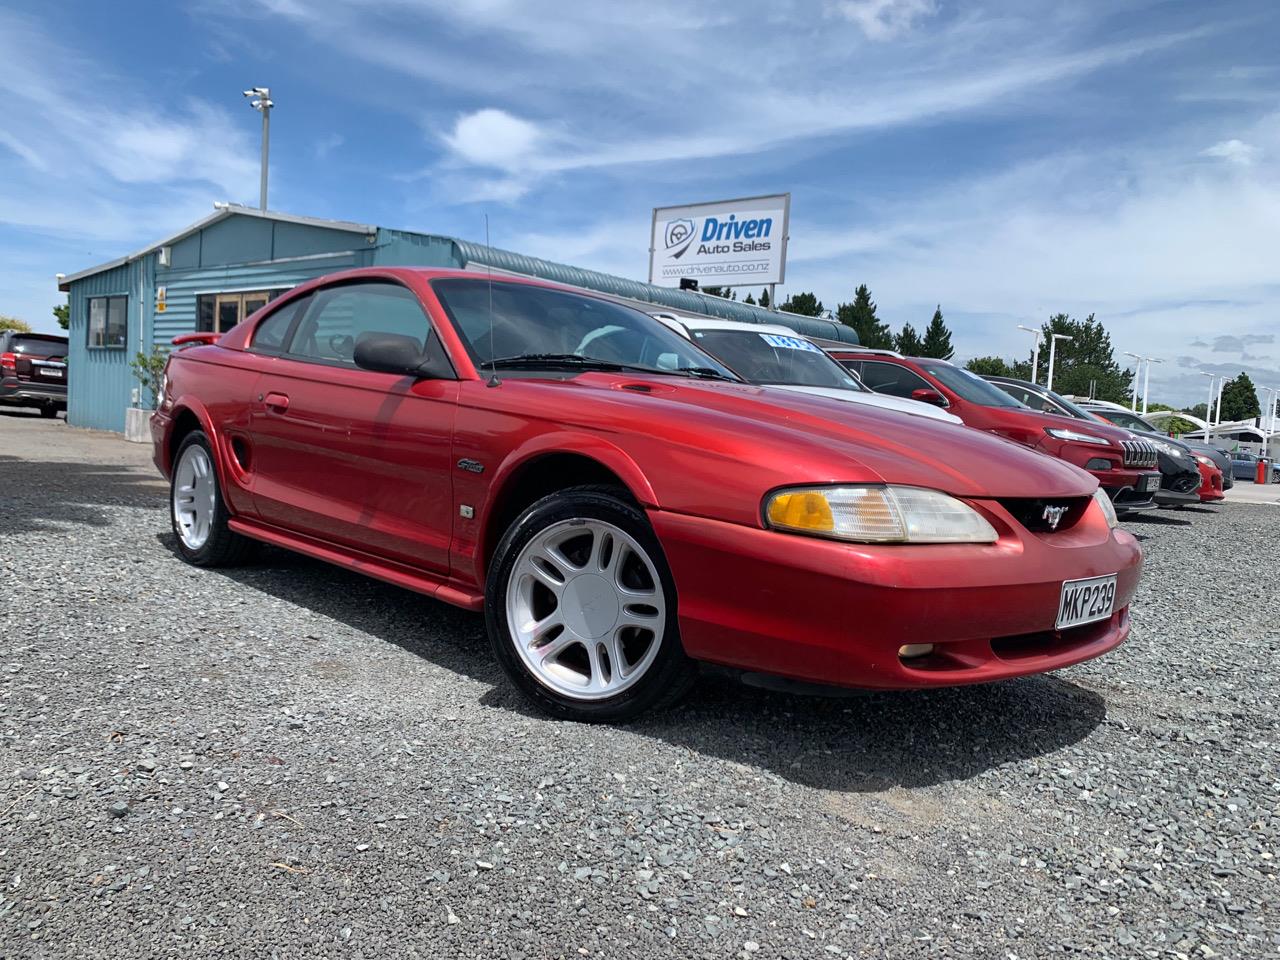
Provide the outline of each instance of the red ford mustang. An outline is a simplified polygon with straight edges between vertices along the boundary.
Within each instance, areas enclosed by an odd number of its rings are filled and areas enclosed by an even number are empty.
[[[281,297],[219,339],[198,334],[170,357],[152,427],[157,465],[171,481],[172,522],[182,556],[202,567],[235,562],[255,540],[286,547],[484,613],[496,657],[517,686],[544,710],[563,717],[616,721],[671,702],[688,688],[697,660],[826,683],[891,689],[971,683],[1055,669],[1099,655],[1123,641],[1143,560],[1092,477],[1069,464],[964,426],[750,386],[656,320],[612,301],[541,283],[438,270],[365,269],[314,280]]]

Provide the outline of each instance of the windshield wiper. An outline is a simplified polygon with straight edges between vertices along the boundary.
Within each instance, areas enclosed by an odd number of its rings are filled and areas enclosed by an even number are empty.
[[[541,368],[570,367],[596,370],[617,371],[632,369],[629,365],[570,354],[538,353],[498,358],[482,362],[480,367],[493,369],[527,367]]]
[[[686,367],[673,370],[654,370],[654,372],[686,376],[705,379],[713,379],[731,382],[740,382],[736,379],[728,376],[713,368],[707,367]]]

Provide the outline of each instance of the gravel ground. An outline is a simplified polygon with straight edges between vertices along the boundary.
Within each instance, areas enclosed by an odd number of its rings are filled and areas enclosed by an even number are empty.
[[[225,572],[198,571],[177,560],[148,449],[11,413],[0,420],[0,956],[816,957],[1280,957],[1276,840],[1280,833],[1279,633],[1275,587],[1280,509],[1236,503],[1129,522],[1149,555],[1132,641],[1108,657],[1052,676],[942,692],[817,697],[769,692],[710,675],[678,709],[623,729],[552,722],[530,714],[492,665],[480,619],[401,590],[276,550],[252,566]]]

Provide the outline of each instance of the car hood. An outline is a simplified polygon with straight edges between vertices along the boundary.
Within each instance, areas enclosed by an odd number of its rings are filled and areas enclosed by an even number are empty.
[[[787,384],[768,384],[765,389],[778,389],[878,407],[955,424],[962,423],[961,419],[934,405],[913,400],[866,391]]]
[[[700,503],[748,491],[752,497],[780,486],[810,483],[886,483],[921,486],[974,498],[1030,498],[1088,496],[1098,487],[1096,479],[1073,465],[983,431],[897,411],[820,396],[743,384],[665,376],[635,376],[592,372],[557,380],[507,378],[499,390],[481,390],[476,401],[491,409],[498,402],[525,417],[532,415],[598,435],[605,434],[652,478],[672,488],[706,482],[709,486]]]

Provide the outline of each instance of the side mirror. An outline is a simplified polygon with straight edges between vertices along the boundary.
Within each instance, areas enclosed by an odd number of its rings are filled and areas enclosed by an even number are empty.
[[[933,389],[927,388],[920,388],[912,391],[911,395],[911,399],[941,407],[946,407],[949,405],[945,397],[939,392]]]
[[[422,376],[425,357],[420,341],[412,337],[397,334],[368,332],[360,335],[354,347],[354,362],[358,367],[373,371],[405,375]]]

